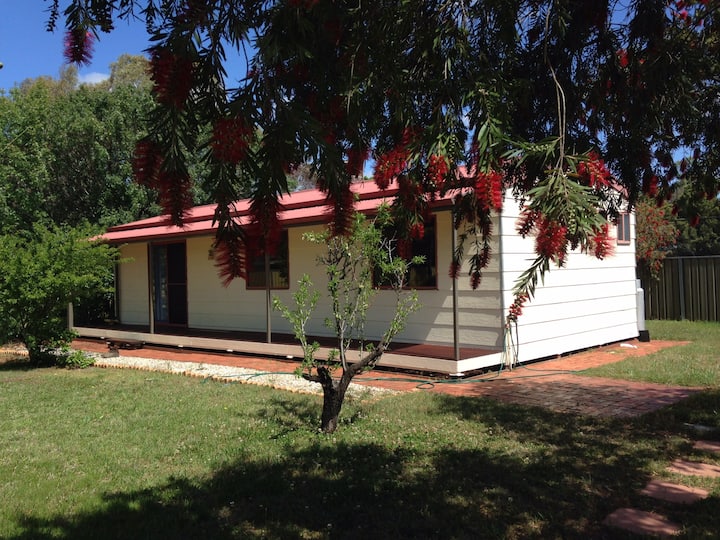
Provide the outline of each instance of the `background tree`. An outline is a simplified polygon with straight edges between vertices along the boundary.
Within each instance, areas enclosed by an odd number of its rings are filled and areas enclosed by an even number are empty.
[[[49,27],[53,27],[63,7],[68,29],[68,59],[86,62],[94,34],[111,30],[114,19],[142,14],[152,35],[151,69],[156,106],[150,131],[135,154],[136,177],[160,189],[166,212],[180,225],[191,200],[188,160],[200,148],[207,149],[212,195],[217,203],[219,261],[228,277],[244,275],[242,256],[247,231],[233,219],[232,202],[250,177],[254,237],[276,235],[278,199],[288,188],[286,173],[299,163],[311,163],[334,211],[333,232],[347,232],[354,207],[349,186],[367,154],[375,160],[374,180],[382,188],[397,179],[399,191],[393,210],[400,230],[417,230],[430,213],[428,203],[438,193],[457,192],[455,227],[465,227],[451,270],[453,277],[466,259],[473,287],[478,285],[489,257],[490,217],[503,190],[510,190],[526,208],[522,231],[536,236],[536,259],[516,284],[517,300],[531,296],[538,278],[554,264],[563,265],[568,249],[579,248],[602,258],[607,252],[607,225],[617,214],[616,190],[602,189],[610,183],[622,185],[633,205],[642,191],[669,194],[678,174],[672,158],[683,150],[695,154],[692,191],[713,196],[718,192],[720,149],[718,0],[663,1],[651,0],[585,2],[576,0],[540,0],[452,2],[424,0],[359,2],[322,0],[166,0],[67,0],[52,0]],[[247,58],[247,71],[228,74],[223,69],[229,54]],[[259,134],[256,148],[251,148],[250,134]]]
[[[123,55],[112,66],[109,80],[95,85],[78,85],[76,67],[64,68],[58,80],[47,77],[25,81],[0,98],[0,143],[4,150],[0,157],[0,231],[30,230],[33,223],[44,221],[75,226],[85,222],[108,226],[156,215],[160,212],[157,191],[134,182],[132,176],[132,158],[136,141],[147,133],[147,125],[153,105],[147,58],[140,56]],[[189,167],[197,181],[192,191],[193,202],[200,205],[210,200],[203,189],[203,179],[208,175],[206,166],[199,157],[189,160]]]
[[[0,192],[4,193],[4,218],[0,226],[0,231],[31,230],[33,223],[45,221],[59,224],[76,225],[86,222],[108,225],[157,214],[156,194],[132,181],[131,157],[135,142],[144,132],[152,100],[147,88],[143,90],[127,85],[120,85],[110,91],[100,86],[78,85],[74,68],[63,71],[60,80],[45,78],[25,81],[0,98],[0,122],[3,126],[0,138],[4,150],[0,156]]]
[[[31,231],[0,235],[0,339],[0,343],[17,340],[25,344],[32,362],[43,362],[51,358],[50,351],[67,343],[72,337],[66,322],[66,313],[68,302],[79,302],[95,294],[105,286],[111,278],[118,251],[105,244],[92,243],[88,239],[99,231],[87,228],[78,229],[50,227],[35,225]]]
[[[639,199],[636,208],[636,258],[638,265],[638,272],[641,277],[656,279],[659,277],[665,257],[669,255],[676,244],[679,234],[676,221],[672,214],[673,204],[662,200],[660,204],[654,199],[646,196]]]
[[[305,234],[305,239],[320,245],[327,245],[327,252],[318,259],[318,263],[325,269],[328,280],[327,291],[333,311],[325,323],[336,335],[336,347],[328,360],[320,360],[314,357],[319,345],[310,341],[304,329],[312,314],[320,294],[313,290],[308,277],[304,276],[294,294],[295,306],[292,310],[275,298],[273,304],[291,324],[303,348],[304,359],[297,373],[306,379],[321,384],[324,397],[321,419],[321,431],[331,433],[337,429],[339,416],[348,387],[356,375],[374,368],[393,339],[404,327],[407,316],[419,308],[416,293],[403,290],[410,263],[397,256],[396,239],[384,238],[382,228],[388,218],[383,211],[375,220],[369,221],[361,214],[355,214],[348,235],[331,236],[329,232]],[[377,345],[367,341],[364,333],[372,298],[377,292],[375,280],[385,285],[395,293],[394,314]],[[341,371],[338,378],[332,376],[337,368]]]
[[[717,197],[695,192],[691,189],[686,189],[688,181],[684,181],[679,184],[674,202],[674,211],[679,216],[676,220],[679,233],[677,244],[673,251],[673,255],[690,256],[720,255],[720,202]]]

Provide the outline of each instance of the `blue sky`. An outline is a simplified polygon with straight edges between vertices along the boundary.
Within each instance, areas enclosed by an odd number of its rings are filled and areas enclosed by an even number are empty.
[[[44,0],[0,0],[0,61],[5,65],[0,71],[0,89],[9,89],[26,79],[42,76],[49,76],[57,78],[65,62],[63,54],[64,46],[64,20],[59,20],[57,29],[52,33],[46,31],[48,3]],[[109,34],[100,34],[100,40],[95,42],[94,52],[92,62],[89,66],[79,66],[79,74],[81,82],[96,82],[109,75],[110,65],[123,53],[142,54],[149,44],[143,23],[128,24],[124,21],[117,21],[115,30]]]

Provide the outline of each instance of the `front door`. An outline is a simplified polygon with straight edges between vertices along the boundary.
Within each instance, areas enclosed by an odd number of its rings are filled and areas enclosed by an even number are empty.
[[[187,325],[188,320],[187,297],[187,278],[186,247],[185,242],[152,245],[153,285],[153,304],[155,322],[159,324],[178,325]]]

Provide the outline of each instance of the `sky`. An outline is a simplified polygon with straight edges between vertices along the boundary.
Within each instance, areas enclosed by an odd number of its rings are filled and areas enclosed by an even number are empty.
[[[62,67],[66,65],[63,54],[64,44],[65,23],[64,19],[59,20],[55,31],[51,33],[46,30],[49,3],[44,0],[0,0],[0,61],[5,65],[0,71],[0,91],[6,91],[26,79],[44,76],[58,77]],[[98,82],[109,76],[111,63],[124,53],[136,55],[143,54],[149,44],[143,23],[128,24],[124,21],[117,21],[115,29],[109,34],[100,34],[100,39],[95,42],[92,64],[78,66],[80,82]]]

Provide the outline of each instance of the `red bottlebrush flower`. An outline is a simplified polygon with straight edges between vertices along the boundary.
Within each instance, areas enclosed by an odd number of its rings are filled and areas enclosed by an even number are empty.
[[[346,234],[350,231],[354,209],[354,195],[348,186],[344,186],[339,193],[328,193],[326,199],[327,203],[330,207],[329,213],[331,233],[336,236]]]
[[[487,244],[483,246],[483,247],[479,255],[478,260],[478,268],[486,268],[490,262],[491,256],[491,251],[490,246]]]
[[[402,207],[410,212],[416,212],[423,200],[424,190],[422,185],[414,181],[415,180],[407,175],[402,175],[398,177],[398,186],[399,190],[398,195],[398,200],[402,205]]]
[[[282,206],[275,195],[270,193],[257,193],[251,200],[249,211],[251,218],[251,223],[248,229],[248,238],[256,240],[256,244],[259,249],[264,249],[271,255],[275,255],[280,243],[282,228],[280,224],[278,215],[282,210]]]
[[[74,28],[67,31],[65,35],[65,44],[64,55],[67,62],[71,63],[89,65],[91,61],[93,51],[94,35],[90,32],[82,28]]]
[[[577,169],[577,173],[586,180],[590,187],[605,187],[609,185],[612,179],[612,175],[603,161],[596,152],[590,152],[588,156],[588,160],[579,163]]]
[[[151,78],[154,84],[153,91],[160,103],[174,107],[179,110],[183,108],[194,82],[194,66],[190,59],[176,55],[168,49],[157,46],[152,52],[150,63]]]
[[[411,225],[409,233],[411,238],[420,240],[424,237],[425,233],[424,223],[421,221],[417,221]]]
[[[599,230],[596,230],[591,240],[590,252],[597,258],[601,260],[609,256],[613,255],[613,244],[609,234],[609,224],[605,223]]]
[[[654,175],[643,178],[643,192],[651,197],[656,197],[658,194],[658,180],[657,176]]]
[[[526,205],[522,211],[516,227],[517,232],[524,238],[534,229],[536,221],[541,216],[537,211],[531,210]]]
[[[619,66],[620,64],[621,68],[625,68],[628,67],[629,63],[629,59],[627,51],[624,49],[619,49],[616,54],[618,59]]]
[[[249,145],[248,141],[251,131],[242,118],[238,117],[232,118],[222,118],[216,121],[213,129],[213,133],[211,141],[212,155],[219,161],[236,164],[243,160],[246,156]]]
[[[459,276],[461,268],[461,264],[459,260],[453,258],[448,271],[448,276],[452,279],[457,279]]]
[[[700,221],[700,216],[696,214],[691,218],[689,223],[691,227],[695,228],[699,225]]]
[[[527,295],[523,294],[518,294],[515,298],[508,310],[508,314],[507,318],[509,322],[517,322],[518,318],[522,315],[523,308],[525,303],[528,299]]]
[[[407,167],[407,162],[410,156],[409,146],[414,138],[414,130],[405,127],[400,143],[391,150],[379,156],[376,161],[374,173],[374,179],[377,186],[381,189],[386,189],[392,181],[398,177]]]
[[[449,167],[445,156],[433,154],[429,157],[427,169],[428,177],[429,181],[434,185],[437,190],[442,190],[449,170]]]
[[[503,178],[502,174],[496,171],[491,170],[488,172],[480,172],[476,175],[474,190],[477,201],[480,207],[487,211],[494,209],[498,211],[502,210],[503,194],[503,190],[502,182]]]
[[[560,265],[564,264],[567,246],[567,227],[556,222],[550,221],[542,217],[538,220],[535,247],[535,252],[539,255],[555,262]]]
[[[133,173],[134,177],[139,184],[146,186],[153,186],[162,165],[163,160],[159,146],[154,142],[148,139],[143,139],[137,143],[134,151],[132,165]]]
[[[412,244],[411,240],[404,238],[399,238],[396,242],[397,254],[401,259],[408,260],[412,258]]]
[[[185,172],[161,170],[157,175],[155,185],[159,192],[160,196],[160,202],[163,209],[164,213],[169,214],[170,221],[174,226],[182,227],[187,212],[192,206],[193,201],[191,190],[191,183],[189,175]]]
[[[390,183],[404,171],[407,166],[407,162],[409,155],[409,151],[403,146],[397,146],[390,151],[379,156],[376,161],[374,172],[374,179],[377,186],[381,189],[387,189]]]
[[[216,240],[213,247],[214,252],[215,264],[222,282],[223,286],[227,287],[235,278],[241,278],[245,279],[247,275],[246,246],[241,237],[228,234]]]
[[[365,147],[351,147],[346,152],[347,156],[346,169],[351,176],[355,176],[362,177],[364,170],[364,165],[369,155],[369,149]]]
[[[479,286],[481,282],[482,276],[480,271],[476,270],[470,273],[470,283],[472,290],[476,290]]]

